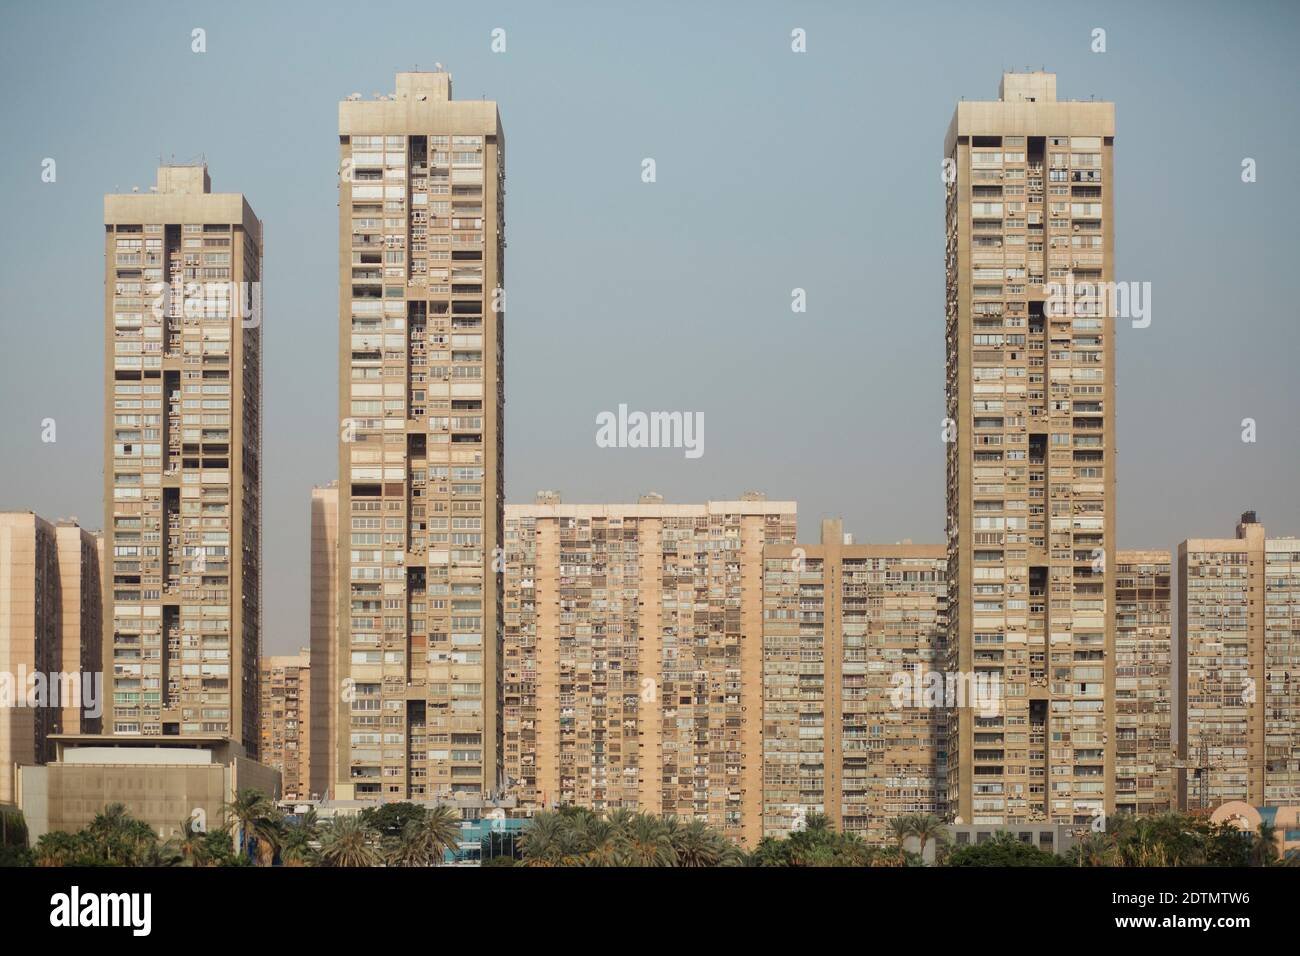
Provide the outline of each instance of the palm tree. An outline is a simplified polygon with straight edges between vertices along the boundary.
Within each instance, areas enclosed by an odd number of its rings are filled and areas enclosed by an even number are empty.
[[[567,838],[567,823],[559,813],[551,811],[542,811],[535,814],[529,824],[520,834],[519,843],[524,855],[524,866],[552,866],[563,865],[562,861],[564,844]]]
[[[458,844],[459,826],[454,811],[445,806],[437,806],[419,818],[408,821],[390,855],[390,862],[397,866],[424,867],[441,864],[447,850],[455,850]]]
[[[625,865],[641,867],[663,867],[672,866],[675,862],[675,856],[662,822],[650,814],[636,814],[627,829],[623,851],[623,859]]]
[[[427,837],[438,850],[439,863],[443,857],[443,851],[456,851],[459,845],[461,833],[461,825],[456,813],[451,807],[439,805],[427,813],[424,823],[424,828],[428,835]]]
[[[942,820],[932,813],[914,814],[906,819],[907,825],[907,835],[916,837],[920,844],[919,852],[923,860],[927,843],[932,839],[939,843],[944,842],[947,838],[947,830]]]
[[[184,865],[195,867],[206,865],[206,834],[203,830],[196,828],[193,817],[184,819],[181,826],[181,834],[175,841],[175,848],[181,857]]]
[[[232,823],[235,827],[237,852],[241,855],[246,854],[252,859],[252,841],[256,822],[267,814],[266,804],[269,800],[260,792],[253,789],[245,789],[237,793],[233,801],[223,804],[222,811],[228,823]]]
[[[653,866],[657,867],[692,866],[745,865],[748,859],[721,834],[701,821],[682,822],[672,815],[660,819],[651,814],[634,812],[627,808],[619,808],[603,814],[575,807],[564,807],[557,811],[539,811],[519,836],[517,844],[522,851],[522,866]]]
[[[1269,866],[1274,864],[1279,857],[1276,838],[1276,829],[1274,825],[1266,821],[1261,821],[1256,830],[1254,842],[1251,848],[1251,860],[1253,865],[1260,866]]]
[[[285,865],[297,867],[314,865],[318,856],[314,846],[319,840],[321,832],[321,824],[315,807],[309,809],[298,818],[296,822],[289,824],[284,828],[281,846],[281,856]]]
[[[91,862],[99,865],[118,866],[162,865],[166,862],[159,854],[157,836],[147,824],[132,817],[122,803],[113,803],[104,808],[80,835]]]
[[[911,818],[906,816],[901,816],[891,819],[888,823],[888,829],[895,842],[897,848],[901,851],[908,836],[911,836]]]
[[[63,831],[50,831],[40,837],[34,849],[34,864],[39,867],[59,867],[75,865],[82,855],[83,847],[80,835]]]
[[[872,855],[867,865],[873,868],[891,868],[907,866],[907,857],[905,849],[900,843],[893,847],[882,847],[876,853]]]
[[[828,815],[820,813],[809,813],[806,817],[802,831],[808,834],[814,839],[819,840],[824,836],[834,831]]]
[[[623,840],[621,830],[607,819],[594,815],[586,815],[577,826],[575,834],[582,848],[582,861],[584,865],[600,867],[609,867],[617,865],[618,856]]]
[[[269,799],[264,801],[252,822],[251,834],[256,841],[257,861],[259,865],[270,866],[283,845],[285,826],[282,812]]]
[[[668,814],[659,818],[664,832],[675,854],[676,854],[686,831],[686,827],[678,816],[674,814]]]
[[[1069,856],[1072,862],[1079,867],[1102,867],[1114,865],[1116,857],[1116,851],[1108,835],[1098,832],[1089,832],[1086,837],[1074,844],[1070,851]]]
[[[330,867],[370,867],[379,865],[381,856],[375,845],[378,834],[355,815],[342,815],[334,818],[322,835],[320,856],[323,865]]]
[[[606,814],[606,819],[615,829],[621,837],[626,835],[637,815],[634,811],[626,807],[620,807]]]
[[[727,841],[722,835],[711,829],[701,820],[693,820],[680,830],[674,846],[671,834],[666,834],[676,857],[676,865],[680,867],[716,867],[726,858],[728,851]]]

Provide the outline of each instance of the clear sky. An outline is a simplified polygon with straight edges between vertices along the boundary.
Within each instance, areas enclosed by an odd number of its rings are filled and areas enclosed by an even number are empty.
[[[679,503],[733,497],[751,487],[799,503],[801,537],[815,542],[820,518],[840,515],[859,541],[941,541],[944,522],[942,140],[957,99],[994,99],[1002,70],[1044,67],[1057,73],[1059,97],[1116,102],[1116,279],[1152,283],[1152,326],[1118,330],[1119,547],[1171,547],[1187,536],[1229,536],[1241,510],[1255,507],[1272,534],[1300,534],[1297,306],[1297,4],[1285,2],[1009,3],[400,3],[168,2],[7,4],[0,16],[3,133],[0,137],[0,506],[102,526],[102,194],[152,185],[158,160],[207,158],[215,191],[242,191],[265,224],[264,465],[265,648],[281,653],[308,641],[308,490],[335,477],[337,457],[337,102],[352,93],[392,92],[395,71],[446,65],[458,97],[496,99],[507,136],[506,484],[508,501],[529,501],[537,488],[559,489],[567,502],[625,501],[652,489]],[[705,451],[598,448],[595,417],[619,406],[704,413]],[[1258,182],[1241,182],[1242,158],[1257,160]],[[194,27],[207,30],[207,53],[190,52]],[[793,288],[807,290],[807,313],[791,313]],[[807,53],[791,52],[792,29],[807,30]],[[57,442],[41,443],[43,418],[57,420]],[[656,159],[657,183],[641,182],[643,158]],[[57,182],[41,182],[43,158],[57,160]],[[1091,52],[1093,28],[1106,29],[1106,53]],[[1240,440],[1245,417],[1257,420],[1257,442]],[[506,52],[491,52],[492,29],[505,29]]]

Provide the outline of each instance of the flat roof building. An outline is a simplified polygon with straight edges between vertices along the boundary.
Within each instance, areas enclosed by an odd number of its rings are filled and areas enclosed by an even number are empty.
[[[1115,771],[1114,616],[1111,606],[1115,562],[1114,321],[1106,284],[1113,283],[1113,179],[1114,103],[1058,100],[1054,73],[1003,74],[997,101],[958,103],[945,137],[946,397],[949,672],[999,680],[1006,704],[997,718],[958,708],[950,721],[948,798],[953,815],[965,823],[1016,828],[1034,822],[1085,825],[1113,808]]]
[[[338,758],[331,792],[340,799],[393,801],[496,792],[502,781],[499,674],[502,632],[500,557],[503,500],[504,208],[504,137],[495,102],[452,99],[449,73],[399,72],[394,94],[363,102],[358,94],[339,104],[339,331],[340,381],[337,679],[349,689],[335,728]]]
[[[261,639],[261,295],[263,226],[241,193],[213,193],[206,165],[160,166],[157,185],[149,192],[105,196],[105,439],[104,464],[105,540],[103,670],[111,687],[104,731],[122,736],[227,735],[254,755],[258,745],[258,658]]]
[[[224,735],[195,734],[145,738],[95,734],[54,736],[54,759],[46,766],[23,766],[19,769],[20,805],[28,826],[32,845],[47,831],[79,831],[110,804],[123,803],[131,816],[146,823],[164,840],[181,834],[187,821],[215,830],[223,821],[223,806],[233,801],[238,792],[253,788],[275,801],[280,795],[280,773],[246,757],[241,746]]]

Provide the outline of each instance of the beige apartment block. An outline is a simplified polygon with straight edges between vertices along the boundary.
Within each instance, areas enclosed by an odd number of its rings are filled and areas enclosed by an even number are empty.
[[[260,717],[261,723],[260,762],[280,772],[283,797],[290,800],[307,799],[310,795],[311,766],[311,662],[309,649],[304,648],[297,655],[263,656],[261,660]]]
[[[100,568],[95,536],[68,519],[53,524],[29,512],[0,512],[0,804],[17,802],[16,768],[21,765],[43,764],[53,756],[51,735],[96,730],[104,700],[104,687],[100,678]]]
[[[261,308],[262,225],[241,193],[213,193],[206,166],[162,166],[150,192],[105,196],[105,558],[104,671],[112,686],[104,732],[129,736],[226,735],[256,755],[261,599]]]
[[[644,495],[638,504],[562,504],[554,493],[542,493],[534,505],[507,505],[505,571],[504,739],[506,774],[522,808],[579,805],[601,810],[625,808],[706,821],[736,842],[751,846],[762,837],[762,583],[764,547],[795,542],[797,506],[749,492],[741,500],[669,505],[658,495]]]
[[[763,635],[763,835],[780,837],[800,828],[810,813],[826,814],[838,830],[857,833],[873,844],[892,843],[889,820],[906,814],[931,813],[941,817],[946,811],[947,698],[925,693],[941,678],[947,655],[947,550],[944,545],[854,544],[839,521],[822,521],[821,545],[771,545],[764,550]]]
[[[340,104],[340,385],[338,678],[347,697],[337,724],[338,761],[333,797],[344,800],[418,800],[496,793],[501,782],[499,665],[502,635],[499,564],[503,494],[504,139],[495,102],[452,99],[448,73],[398,73],[395,93],[365,102],[357,94]]]
[[[1174,665],[1171,589],[1172,560],[1169,550],[1117,550],[1115,576],[1115,656],[1116,760],[1115,811],[1137,815],[1159,814],[1177,808],[1173,763]]]
[[[328,797],[337,771],[337,719],[344,690],[338,677],[337,626],[338,601],[338,482],[331,482],[328,486],[312,488],[310,508],[310,656],[311,663],[309,733],[309,795],[319,800]]]
[[[959,102],[946,135],[946,413],[950,642],[949,671],[998,676],[1005,691],[1005,712],[993,718],[958,709],[950,724],[948,800],[954,817],[967,824],[1088,823],[1114,806],[1114,622],[1107,604],[1113,582],[1115,536],[1114,325],[1097,284],[1113,281],[1113,103],[1057,100],[1054,73],[1004,74],[997,102]],[[1075,288],[1069,309],[1055,291],[1053,284]]]
[[[1188,539],[1177,547],[1180,599],[1178,660],[1182,691],[1178,699],[1178,719],[1182,732],[1178,750],[1183,771],[1178,778],[1179,805],[1188,810],[1209,810],[1231,801],[1243,801],[1256,808],[1300,805],[1300,612],[1300,537],[1268,538],[1254,511],[1243,514],[1232,539]]]

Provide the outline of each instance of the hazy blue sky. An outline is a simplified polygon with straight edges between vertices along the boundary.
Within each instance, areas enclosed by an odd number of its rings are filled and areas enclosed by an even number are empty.
[[[204,154],[216,191],[243,191],[265,224],[264,469],[265,647],[277,653],[307,642],[308,489],[335,477],[337,428],[337,102],[351,93],[391,92],[395,71],[445,64],[459,97],[497,99],[507,136],[506,476],[508,501],[529,501],[537,488],[559,488],[567,501],[624,501],[653,488],[674,502],[734,497],[749,487],[799,502],[801,536],[814,541],[821,517],[840,516],[861,541],[940,541],[944,522],[942,139],[957,99],[994,99],[1003,68],[1045,67],[1058,73],[1060,97],[1116,101],[1116,279],[1152,282],[1153,320],[1149,329],[1118,328],[1119,546],[1172,546],[1186,536],[1229,535],[1240,511],[1253,506],[1273,534],[1300,533],[1297,333],[1297,5],[1290,3],[1101,3],[1080,4],[914,3],[180,3],[10,4],[0,16],[3,134],[0,138],[0,403],[0,506],[102,526],[102,194],[152,185],[159,154],[183,162]],[[633,408],[704,412],[705,455],[688,461],[680,450],[598,449],[594,417],[623,401]],[[807,289],[808,313],[791,314],[791,288]],[[1241,183],[1241,158],[1257,159],[1258,183]],[[41,183],[42,158],[57,159],[58,183]],[[1242,418],[1258,420],[1258,443],[1242,444]],[[207,53],[190,52],[192,28],[207,29]],[[1090,52],[1092,28],[1107,29],[1107,53]],[[808,53],[790,52],[792,28],[806,29]],[[642,158],[656,158],[658,182],[641,183]],[[40,442],[44,417],[57,419],[57,443]],[[506,29],[507,52],[491,53],[490,31]]]

